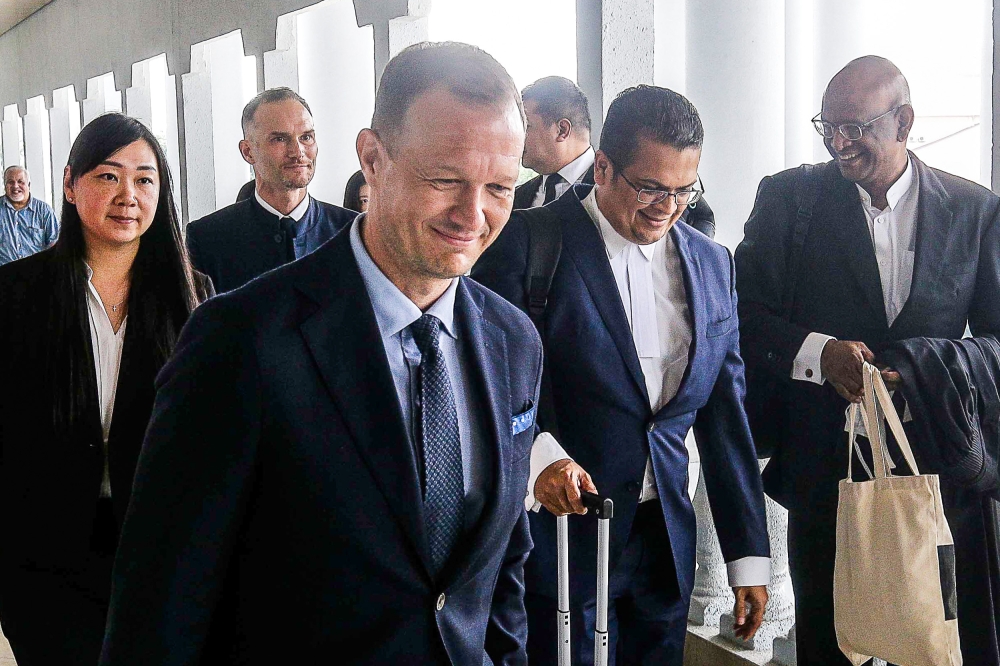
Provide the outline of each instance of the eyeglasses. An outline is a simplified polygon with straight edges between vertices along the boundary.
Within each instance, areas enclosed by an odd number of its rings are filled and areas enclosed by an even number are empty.
[[[901,108],[901,105],[895,107],[884,113],[864,123],[852,123],[837,125],[824,121],[820,117],[821,113],[816,115],[811,121],[819,134],[827,139],[832,139],[837,131],[847,139],[852,141],[856,141],[861,139],[863,135],[863,130],[879,120],[895,112]]]
[[[638,202],[647,205],[653,205],[661,203],[669,197],[673,197],[676,205],[680,207],[697,202],[704,193],[704,188],[699,175],[696,188],[684,189],[674,192],[664,190],[644,189],[639,187],[634,184],[625,176],[623,172],[618,172],[621,176],[630,187],[636,191]]]

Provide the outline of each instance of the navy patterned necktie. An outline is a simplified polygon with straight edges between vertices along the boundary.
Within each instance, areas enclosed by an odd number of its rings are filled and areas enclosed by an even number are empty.
[[[422,355],[419,370],[419,428],[423,451],[424,477],[424,511],[433,568],[435,576],[439,574],[458,540],[463,527],[464,489],[461,446],[456,405],[446,364],[439,343],[440,320],[432,315],[425,314],[409,327]]]

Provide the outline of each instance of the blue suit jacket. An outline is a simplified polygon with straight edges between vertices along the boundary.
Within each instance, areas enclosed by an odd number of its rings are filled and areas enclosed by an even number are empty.
[[[473,340],[475,390],[481,391],[494,463],[491,495],[473,532],[465,537],[439,582],[430,575],[419,477],[373,311],[346,234],[341,234],[312,254],[199,308],[182,334],[175,355],[160,375],[153,416],[139,461],[132,501],[123,527],[102,664],[270,664],[312,661],[318,654],[337,664],[523,664],[526,623],[523,605],[523,564],[532,546],[523,504],[532,442],[532,427],[513,435],[512,421],[535,405],[541,369],[541,345],[529,319],[499,297],[463,277],[456,296],[456,319]]]
[[[740,355],[733,262],[727,251],[687,225],[677,224],[670,231],[680,254],[693,326],[689,365],[676,397],[653,415],[631,332],[600,233],[580,203],[586,190],[579,186],[548,206],[563,224],[563,250],[549,296],[542,336],[562,446],[593,478],[599,491],[615,500],[615,516],[611,523],[611,567],[615,564],[627,540],[638,503],[647,457],[651,454],[663,512],[674,555],[680,592],[685,601],[690,597],[695,567],[696,518],[688,495],[688,455],[684,440],[689,428],[695,428],[709,496],[725,560],[769,555],[764,503],[756,456],[743,408],[744,370]],[[527,307],[523,284],[528,252],[527,225],[516,212],[505,230],[475,268],[472,275],[525,311]],[[544,511],[530,516],[535,549],[526,567],[526,580],[530,591],[556,596],[555,521],[550,513]],[[590,516],[571,516],[571,590],[576,604],[594,596],[595,576],[596,522]]]

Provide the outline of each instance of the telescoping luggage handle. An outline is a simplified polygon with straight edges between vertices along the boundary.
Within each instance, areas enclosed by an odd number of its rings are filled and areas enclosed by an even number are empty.
[[[607,666],[609,653],[608,638],[608,585],[610,521],[613,516],[613,501],[609,498],[602,497],[596,494],[583,492],[582,501],[589,514],[598,520],[597,577],[597,608],[595,628],[594,666]],[[566,515],[557,517],[558,600],[557,606],[558,638],[558,666],[571,666],[569,578],[568,567],[568,519]]]

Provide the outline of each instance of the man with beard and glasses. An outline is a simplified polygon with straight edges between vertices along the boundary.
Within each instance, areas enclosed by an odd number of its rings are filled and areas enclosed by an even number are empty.
[[[796,643],[798,666],[847,666],[835,635],[833,593],[838,485],[846,470],[845,409],[862,398],[862,362],[877,363],[889,388],[905,396],[914,383],[886,363],[889,344],[915,338],[961,339],[968,326],[976,337],[1000,333],[1000,198],[981,186],[928,166],[905,148],[915,118],[907,82],[898,68],[885,58],[867,55],[850,62],[828,83],[815,124],[833,161],[791,169],[763,179],[742,242],[735,252],[741,344],[748,370],[748,396],[763,406],[754,431],[755,440],[772,444],[776,449],[763,474],[765,491],[789,510],[788,551],[796,608]],[[967,663],[988,666],[1000,665],[995,595],[1000,583],[1000,562],[997,558],[997,510],[994,500],[950,482],[941,475],[943,503],[955,540],[960,641]],[[927,449],[913,447],[921,471],[938,473],[921,459]],[[896,474],[907,473],[901,460]]]
[[[318,201],[309,195],[307,189],[314,176],[318,149],[311,110],[305,100],[291,89],[280,87],[263,91],[245,106],[242,118],[244,138],[238,145],[245,161],[253,166],[256,186],[254,195],[189,224],[187,231],[188,245],[193,266],[211,277],[219,293],[239,287],[265,272],[306,255],[331,238],[354,218],[355,213],[334,205]]]

